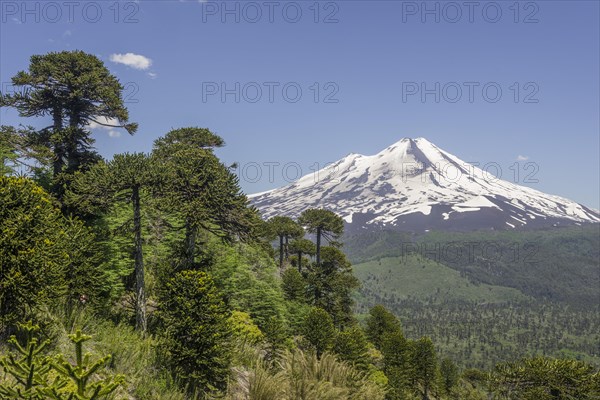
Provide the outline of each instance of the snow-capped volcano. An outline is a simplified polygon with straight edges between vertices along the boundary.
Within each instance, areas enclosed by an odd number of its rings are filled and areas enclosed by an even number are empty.
[[[288,186],[250,196],[252,202],[266,219],[278,214],[296,217],[304,210],[310,208],[325,208],[335,212],[354,228],[386,228],[415,231],[434,229],[462,230],[527,228],[600,222],[600,216],[598,212],[567,199],[545,193],[496,178],[492,167],[486,172],[442,150],[424,138],[412,139],[405,138],[374,155],[368,156],[353,153],[315,173],[308,174]]]

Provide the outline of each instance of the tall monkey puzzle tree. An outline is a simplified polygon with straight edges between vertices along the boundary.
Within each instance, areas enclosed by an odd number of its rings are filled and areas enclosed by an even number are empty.
[[[299,238],[303,236],[304,232],[303,228],[290,218],[283,216],[275,216],[268,220],[269,227],[273,233],[279,237],[279,242],[280,246],[279,251],[279,267],[283,268],[284,259],[287,259],[289,254],[289,238]]]
[[[72,185],[72,189],[67,195],[67,202],[76,204],[84,211],[92,212],[96,209],[105,209],[118,202],[131,202],[133,215],[134,250],[133,254],[136,292],[136,304],[135,308],[136,320],[136,330],[145,331],[147,326],[146,313],[146,298],[143,257],[141,207],[142,191],[158,182],[157,173],[149,157],[142,153],[126,154],[116,154],[113,159],[107,163],[102,162],[94,165],[88,172],[76,174]]]
[[[1,94],[0,99],[0,106],[14,107],[22,117],[52,117],[52,124],[36,132],[30,138],[33,145],[44,145],[53,151],[53,159],[54,192],[60,200],[65,191],[58,177],[62,172],[71,173],[97,161],[100,157],[91,149],[94,142],[88,126],[93,123],[105,126],[124,128],[132,135],[137,129],[137,123],[129,123],[129,116],[122,97],[123,87],[96,56],[77,50],[73,51],[54,52],[43,55],[35,55],[31,57],[28,71],[20,71],[12,79],[13,86],[22,89],[12,94]]]
[[[204,128],[191,127],[172,130],[155,142],[153,155],[159,164],[163,181],[160,191],[164,206],[179,213],[184,221],[185,237],[183,269],[194,269],[197,233],[201,228],[227,240],[236,238],[243,239],[250,238],[259,219],[256,209],[248,207],[248,199],[240,190],[237,177],[213,155],[212,148],[224,145],[223,139]]]
[[[343,234],[344,228],[343,219],[331,211],[323,209],[308,209],[303,212],[298,220],[298,223],[306,227],[308,232],[316,235],[316,260],[318,266],[321,262],[321,239],[322,237],[331,242],[332,241],[338,239]]]
[[[296,253],[298,258],[298,263],[297,267],[299,272],[302,272],[302,258],[304,254],[310,255],[314,255],[316,251],[315,245],[312,241],[308,239],[301,238],[295,240],[290,243],[290,251]]]

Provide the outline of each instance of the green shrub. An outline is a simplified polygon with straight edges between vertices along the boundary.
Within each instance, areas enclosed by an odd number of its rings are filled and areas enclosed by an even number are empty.
[[[164,337],[163,344],[166,355],[166,362],[174,378],[192,394],[204,394],[216,389],[224,389],[227,381],[231,356],[228,342],[231,335],[231,329],[228,320],[230,314],[214,284],[212,279],[207,273],[199,271],[183,271],[176,274],[167,284],[163,294],[160,309],[161,316],[164,327]]]

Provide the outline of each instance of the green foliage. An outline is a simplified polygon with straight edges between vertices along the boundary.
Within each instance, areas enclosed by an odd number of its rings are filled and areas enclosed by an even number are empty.
[[[284,260],[287,260],[289,256],[289,238],[295,238],[300,239],[304,234],[303,228],[290,218],[283,216],[275,216],[267,221],[267,228],[271,233],[279,238],[279,254],[280,252],[279,261],[279,267],[282,268]]]
[[[94,362],[90,360],[90,354],[83,354],[83,343],[91,339],[91,336],[82,334],[81,330],[77,330],[75,334],[68,335],[75,347],[75,354],[76,364],[74,365],[67,361],[63,355],[59,354],[57,357],[57,361],[53,363],[53,368],[57,371],[60,376],[71,381],[75,384],[76,389],[71,392],[61,393],[63,390],[52,390],[48,393],[52,399],[61,400],[88,400],[103,399],[116,390],[120,385],[124,383],[124,377],[119,375],[96,381],[90,383],[90,380],[98,370],[106,365],[111,358],[110,354]]]
[[[458,301],[496,303],[527,301],[528,297],[516,289],[502,286],[496,286],[485,284],[476,284],[466,276],[458,271],[432,260],[413,254],[408,254],[402,257],[387,258],[354,265],[353,272],[362,283],[361,293],[373,303],[377,301],[374,297],[402,300],[409,299],[418,299],[425,302],[436,303],[442,303],[450,301]]]
[[[31,57],[28,71],[20,71],[12,79],[12,84],[23,89],[13,94],[5,94],[1,96],[0,106],[15,107],[21,117],[41,117],[50,116],[53,121],[52,125],[42,129],[29,136],[27,145],[32,149],[39,148],[49,149],[53,152],[52,165],[54,179],[52,192],[61,200],[66,186],[70,184],[70,174],[80,169],[85,169],[101,159],[92,148],[94,141],[91,137],[89,126],[92,123],[113,127],[107,120],[117,120],[115,127],[122,127],[132,134],[137,130],[137,124],[128,122],[129,116],[122,97],[123,87],[96,56],[76,50],[50,53]],[[39,157],[34,151],[31,156],[36,160],[47,159],[44,150]]]
[[[71,190],[67,195],[67,203],[76,204],[76,208],[93,213],[93,209],[106,209],[117,202],[131,202],[132,208],[133,221],[131,232],[133,237],[134,247],[131,258],[134,262],[136,299],[135,305],[136,328],[144,332],[147,326],[146,311],[146,296],[145,275],[143,259],[142,228],[141,204],[143,195],[142,191],[156,185],[158,181],[158,170],[148,157],[143,153],[128,154],[116,154],[109,163],[98,163],[85,173],[78,173],[73,181]]]
[[[166,363],[174,377],[191,393],[210,393],[214,388],[223,389],[227,382],[230,353],[228,343],[231,333],[231,329],[228,323],[229,313],[211,278],[207,273],[199,271],[180,271],[168,282],[162,295],[161,311],[164,333],[163,345],[166,355]]]
[[[440,371],[442,388],[444,389],[445,394],[449,396],[453,394],[455,386],[457,385],[460,377],[458,368],[452,360],[448,358],[444,358],[440,364]]]
[[[366,333],[368,338],[378,350],[383,348],[383,338],[385,334],[398,332],[402,334],[400,321],[382,305],[376,305],[369,310],[369,315],[366,321]]]
[[[50,196],[30,180],[25,178],[0,177],[0,252],[0,324],[6,326],[24,318],[25,314],[33,308],[44,302],[56,299],[65,293],[66,289],[65,275],[68,264],[67,254],[68,242],[67,227],[59,211],[55,208]]]
[[[44,392],[47,388],[56,389],[61,389],[65,384],[62,380],[57,380],[49,384],[50,380],[49,375],[51,368],[51,364],[48,358],[44,358],[40,354],[49,343],[49,339],[38,344],[38,338],[34,337],[40,326],[33,325],[31,321],[27,323],[18,325],[25,334],[25,342],[23,346],[19,343],[14,335],[9,339],[9,343],[16,349],[18,354],[16,356],[12,354],[0,358],[0,365],[6,374],[13,379],[6,379],[6,376],[0,383],[0,396],[4,399],[26,399],[30,400],[45,399]]]
[[[388,397],[391,399],[403,399],[407,394],[413,383],[413,370],[414,366],[411,358],[410,349],[410,344],[404,337],[402,333],[398,328],[384,331],[381,340],[381,352],[384,358],[383,363],[383,369],[388,379]]]
[[[285,324],[286,306],[283,293],[276,272],[276,268],[271,257],[261,246],[250,243],[238,243],[232,246],[222,242],[212,235],[207,235],[202,238],[203,242],[203,251],[199,258],[199,264],[204,268],[210,271],[216,285],[231,309],[242,310],[250,314],[253,320],[263,332],[267,322],[273,317],[280,320]]]
[[[419,385],[424,400],[427,400],[432,389],[435,389],[435,384],[438,377],[437,374],[438,372],[437,357],[433,343],[429,337],[423,337],[413,343],[411,347],[411,361],[413,372],[414,381]]]
[[[297,301],[302,302],[306,300],[305,296],[306,282],[302,275],[295,269],[291,268],[287,268],[282,274],[281,278],[282,280],[282,287],[286,300],[293,301]]]
[[[299,272],[302,272],[302,266],[308,264],[303,256],[303,255],[307,255],[312,256],[316,253],[316,246],[311,240],[302,238],[294,239],[289,245],[289,251],[296,254],[295,263],[296,261],[296,266]]]
[[[307,274],[306,280],[308,284],[307,289],[310,303],[325,310],[332,316],[335,326],[342,328],[353,324],[353,314],[352,310],[354,303],[352,297],[352,293],[359,285],[358,280],[354,277],[350,264],[343,253],[336,247],[327,246],[322,248],[322,263],[313,265]]]
[[[14,174],[18,165],[19,150],[21,139],[14,127],[1,125],[0,128],[0,176]]]
[[[308,209],[303,211],[298,219],[298,223],[303,226],[305,226],[308,232],[316,235],[316,262],[319,266],[321,262],[321,239],[322,237],[329,241],[330,245],[334,245],[335,241],[343,234],[344,227],[343,219],[331,211],[323,209]]]
[[[330,350],[334,343],[336,333],[334,328],[333,321],[328,313],[324,310],[317,307],[312,307],[305,319],[302,331],[303,337],[312,350],[316,352],[317,359],[318,357],[319,359],[324,352]]]
[[[251,317],[248,313],[239,311],[233,311],[228,321],[232,331],[233,336],[245,343],[253,344],[257,344],[264,340],[264,334],[254,323]]]
[[[105,298],[106,282],[98,257],[99,248],[93,233],[77,220],[64,218],[49,195],[29,179],[25,178],[0,177],[0,259],[0,325],[12,325],[43,303],[56,305],[61,298],[67,298],[67,302],[75,301],[82,294],[86,294],[93,304],[101,304]]]
[[[63,400],[96,400],[105,399],[124,383],[124,377],[120,375],[110,376],[103,379],[94,378],[99,370],[110,360],[111,356],[107,356],[94,362],[90,362],[90,354],[83,355],[83,343],[92,337],[82,334],[80,330],[69,337],[75,348],[76,365],[72,364],[60,353],[54,359],[40,355],[48,344],[48,340],[38,344],[38,340],[35,336],[39,330],[39,326],[30,323],[19,325],[25,332],[26,339],[23,347],[13,335],[10,341],[21,356],[10,355],[0,359],[0,364],[4,370],[13,380],[6,380],[0,384],[0,395],[8,399],[19,399],[40,400],[44,399]]]
[[[211,148],[217,140],[215,135],[211,136],[202,128],[185,128],[171,131],[155,142],[153,158],[161,165],[162,184],[159,191],[161,200],[160,205],[164,210],[174,211],[180,215],[185,229],[185,240],[182,251],[180,268],[196,269],[196,238],[200,229],[210,232],[228,241],[235,239],[251,239],[258,223],[258,215],[255,209],[248,207],[248,199],[240,190],[238,179],[212,152]],[[208,140],[205,146],[197,145]]]
[[[309,233],[316,234],[320,231],[320,234],[324,236],[328,240],[338,239],[343,234],[344,228],[343,221],[341,218],[331,211],[322,209],[308,209],[302,213],[298,220],[299,224],[306,226]]]
[[[334,343],[333,350],[340,360],[345,361],[349,363],[359,370],[368,370],[370,360],[369,353],[369,344],[363,330],[359,326],[355,326],[337,333]]]
[[[336,400],[340,399],[355,400],[384,400],[384,390],[370,379],[366,373],[358,371],[349,364],[338,360],[335,356],[329,353],[324,354],[319,360],[314,353],[306,353],[299,350],[284,353],[280,359],[269,363],[259,358],[248,371],[244,369],[236,371],[236,379],[230,387],[227,399],[278,400]]]
[[[499,364],[491,375],[491,389],[503,399],[543,400],[560,399],[592,399],[600,397],[600,372],[584,362],[574,360],[552,359],[541,357],[537,357],[513,362]]]
[[[216,147],[221,147],[225,145],[225,143],[223,139],[206,128],[190,127],[174,129],[169,132],[169,133],[155,141],[155,150],[159,157],[168,157],[169,153],[179,150],[184,150],[188,148],[205,149],[210,150]]]

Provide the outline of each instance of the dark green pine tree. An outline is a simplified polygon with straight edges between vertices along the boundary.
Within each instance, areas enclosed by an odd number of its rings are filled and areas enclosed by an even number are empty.
[[[384,363],[383,370],[388,378],[389,394],[389,399],[402,399],[406,398],[412,382],[414,373],[412,373],[413,368],[410,350],[411,348],[410,344],[405,338],[400,329],[385,332],[382,336],[381,343],[381,351],[384,358],[383,363]]]
[[[281,275],[282,281],[282,287],[286,300],[294,301],[305,302],[306,298],[305,293],[306,286],[306,282],[302,275],[295,269],[291,268],[287,268]]]
[[[344,228],[343,219],[331,211],[322,209],[309,209],[302,212],[302,213],[298,220],[299,224],[306,227],[308,232],[316,235],[316,261],[318,266],[321,262],[321,241],[323,237],[330,242],[338,239],[343,234]]]
[[[340,329],[353,324],[353,317],[352,308],[353,306],[352,291],[359,287],[359,282],[352,272],[351,264],[347,259],[344,253],[335,247],[327,246],[322,248],[322,263],[314,265],[307,275],[308,288],[308,292],[313,304],[324,309],[330,314],[334,321],[334,325]]]
[[[376,305],[369,310],[369,315],[366,321],[366,333],[368,338],[375,347],[380,350],[382,349],[383,341],[383,336],[388,333],[402,332],[401,325],[399,319],[382,305]]]
[[[142,202],[143,192],[151,190],[159,183],[160,174],[151,159],[143,153],[126,154],[116,154],[113,159],[106,163],[102,162],[95,165],[87,172],[76,174],[71,188],[66,197],[66,202],[83,212],[94,213],[100,210],[106,211],[110,206],[119,203],[130,203],[132,210],[134,248],[133,252],[136,299],[135,311],[136,319],[136,329],[143,332],[147,329],[146,306],[146,297],[143,256],[142,229]]]
[[[423,400],[429,400],[429,396],[431,391],[435,386],[438,370],[437,357],[433,343],[429,337],[423,337],[413,343],[411,351],[412,352],[411,361],[415,382],[419,385],[422,395]]]
[[[447,396],[451,396],[459,380],[460,376],[458,368],[454,362],[448,358],[444,358],[440,364],[440,373],[442,380],[442,386]]]
[[[305,340],[311,348],[315,351],[317,358],[320,358],[324,352],[330,350],[333,346],[336,333],[331,316],[324,310],[317,307],[312,307],[306,317],[302,329],[302,333]]]
[[[159,190],[161,205],[166,211],[174,211],[179,214],[184,222],[185,239],[181,269],[193,269],[197,266],[195,261],[197,236],[200,229],[210,232],[227,241],[252,239],[259,220],[257,209],[249,207],[247,197],[241,192],[238,179],[227,167],[223,165],[213,153],[212,147],[224,145],[222,139],[205,128],[182,128],[171,131],[163,138],[157,140],[154,145],[153,156],[160,167],[163,182]]]
[[[0,98],[0,106],[14,107],[22,117],[50,117],[53,123],[29,136],[31,146],[47,146],[53,153],[52,169],[54,178],[53,191],[61,200],[64,193],[64,186],[68,180],[66,176],[58,177],[64,173],[69,174],[98,161],[99,157],[92,149],[94,141],[91,137],[89,125],[93,123],[106,126],[124,128],[132,135],[137,129],[137,123],[129,123],[129,116],[122,97],[123,87],[96,56],[80,51],[64,51],[32,56],[28,70],[18,72],[12,79],[12,84],[20,90],[13,94],[3,94]]]
[[[210,392],[212,388],[223,389],[226,385],[229,373],[230,353],[228,344],[231,331],[228,323],[229,313],[212,279],[207,273],[200,271],[183,271],[175,274],[167,284],[162,296],[160,311],[164,328],[164,338],[163,343],[167,358],[167,362],[173,375],[191,394],[200,395]]]
[[[358,325],[337,333],[335,340],[333,350],[341,360],[349,362],[355,367],[360,370],[367,370],[369,366],[369,345],[364,331]]]

